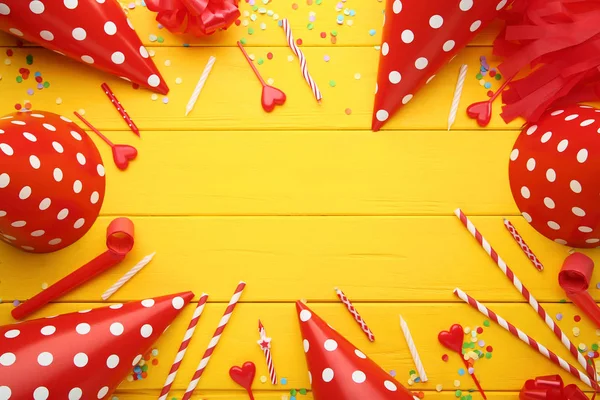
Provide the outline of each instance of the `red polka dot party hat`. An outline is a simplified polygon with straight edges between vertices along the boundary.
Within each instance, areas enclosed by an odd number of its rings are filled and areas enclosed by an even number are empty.
[[[114,304],[107,307],[38,319],[16,324],[0,327],[0,399],[68,399],[72,400],[87,399],[109,399],[111,394],[170,324],[193,297],[192,291],[124,304]]]
[[[412,100],[417,91],[432,80],[439,69],[453,59],[455,55],[471,41],[509,2],[508,0],[448,0],[431,2],[416,0],[387,0],[375,100],[372,123],[372,129],[378,132],[398,109]]]
[[[28,0],[0,0],[0,29],[20,38],[37,44],[81,62],[85,63],[166,95],[169,89],[161,76],[120,5],[117,0],[56,0],[52,1]]]
[[[571,105],[571,106],[552,109],[542,116],[538,122],[527,125],[517,139],[510,155],[509,168],[509,176],[512,195],[525,220],[541,234],[558,243],[574,247],[591,248],[600,246],[600,110],[587,105]]]
[[[72,244],[84,235],[91,227],[99,214],[105,194],[105,169],[99,152],[91,138],[77,125],[66,117],[43,111],[14,113],[0,118],[0,240],[25,251],[37,253],[56,251]]]
[[[304,349],[309,371],[309,378],[315,400],[331,400],[335,399],[354,400],[414,400],[413,395],[385,371],[331,327],[299,300],[296,304],[299,317]]]

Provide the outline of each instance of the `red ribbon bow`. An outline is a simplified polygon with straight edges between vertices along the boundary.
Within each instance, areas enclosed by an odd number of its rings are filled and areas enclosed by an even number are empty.
[[[216,30],[228,28],[240,15],[238,8],[238,4],[239,0],[146,0],[146,5],[148,9],[158,13],[156,20],[170,31],[177,34],[192,34],[199,37],[213,34]]]
[[[559,375],[536,377],[535,379],[526,381],[522,389],[521,388],[519,399],[522,400],[589,400],[587,396],[574,384],[564,386],[562,379]]]

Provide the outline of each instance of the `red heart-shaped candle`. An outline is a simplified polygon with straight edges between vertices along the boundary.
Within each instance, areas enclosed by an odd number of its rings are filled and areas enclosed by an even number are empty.
[[[242,367],[234,366],[229,369],[229,374],[233,381],[245,389],[250,393],[252,383],[254,379],[256,371],[255,363],[251,362],[245,362]]]
[[[450,327],[449,331],[441,331],[438,336],[438,340],[442,345],[451,350],[460,354],[462,352],[462,348],[464,335],[462,326],[458,324],[455,324]]]
[[[113,154],[113,158],[116,165],[120,170],[124,170],[128,167],[129,161],[134,160],[137,156],[138,152],[134,147],[127,145],[121,145],[119,144],[112,147]]]
[[[478,102],[470,105],[467,109],[467,113],[470,118],[477,120],[478,125],[484,127],[488,125],[491,119],[492,113],[492,102],[488,100],[484,102]]]
[[[286,96],[284,92],[272,86],[267,85],[263,86],[261,101],[263,109],[267,112],[272,112],[276,105],[283,105],[286,100]]]

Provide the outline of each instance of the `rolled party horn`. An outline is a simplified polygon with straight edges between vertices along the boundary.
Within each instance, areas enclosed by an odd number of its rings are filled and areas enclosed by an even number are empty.
[[[110,223],[107,229],[107,236],[106,241],[107,251],[103,253],[86,264],[60,280],[12,310],[11,314],[15,319],[20,320],[40,309],[48,303],[61,297],[103,272],[120,263],[132,249],[134,244],[134,224],[129,218],[117,218]]]
[[[509,332],[549,359],[555,364],[561,367],[590,387],[597,391],[600,390],[600,388],[595,380],[593,380],[583,372],[579,370],[554,353],[503,318],[461,290],[456,287],[454,294],[472,307],[476,309],[484,315],[492,320]]]
[[[566,258],[561,269],[558,276],[559,284],[566,294],[568,298],[590,318],[596,326],[600,328],[600,309],[592,297],[587,290],[593,273],[594,264],[591,258],[581,253],[573,253]]]
[[[586,369],[587,373],[591,376],[596,376],[598,381],[600,379],[592,365],[589,364],[585,358],[579,351],[577,347],[572,343],[568,337],[548,314],[541,304],[537,300],[509,267],[475,226],[469,218],[463,213],[461,209],[456,209],[455,213],[469,233],[473,236],[484,250],[492,259],[523,297],[552,331],[555,335],[577,360],[582,367]]]

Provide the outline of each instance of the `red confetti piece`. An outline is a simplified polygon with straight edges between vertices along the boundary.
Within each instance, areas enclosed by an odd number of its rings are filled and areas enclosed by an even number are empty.
[[[40,76],[38,76],[35,78],[36,82],[41,83],[43,82],[43,78]]]
[[[491,70],[489,73],[489,76],[493,78],[496,74],[497,74],[495,70]]]
[[[576,322],[580,322],[581,318],[579,315],[575,315],[574,317],[574,321]]]
[[[136,90],[139,89],[140,86],[138,85],[140,84],[132,83],[132,88]]]
[[[300,38],[296,40],[296,42],[298,46],[302,45],[303,42],[301,38]]]
[[[443,354],[445,355],[442,355],[442,360],[445,362],[447,362],[449,358],[449,356],[447,354]]]
[[[158,359],[153,359],[152,361],[152,365],[156,366],[157,364],[158,366],[158,361],[159,363]]]
[[[489,90],[487,93],[487,96],[491,98],[493,95],[494,94],[493,91]]]
[[[267,55],[267,57],[269,60],[273,59],[273,54],[272,52],[268,52]]]
[[[479,327],[477,329],[477,333],[480,334],[484,333],[483,332],[483,328]]]
[[[334,36],[331,37],[331,42],[332,44],[336,44],[337,42],[337,38]]]
[[[493,347],[491,346],[487,346],[486,349],[487,352],[493,352]]]
[[[320,35],[321,38],[326,38],[327,35],[326,32],[321,32]]]
[[[238,26],[242,23],[241,22],[239,19],[235,21],[235,25]]]
[[[19,103],[15,104],[14,108],[17,110],[20,110],[22,108],[21,104],[17,104]]]
[[[292,5],[292,9],[295,10],[299,9],[298,8],[298,4],[297,3],[293,3]]]
[[[345,112],[347,115],[351,115],[352,111],[350,108],[347,108],[346,107]]]
[[[13,55],[13,51],[12,49],[8,49],[6,52],[7,56],[11,57]]]

